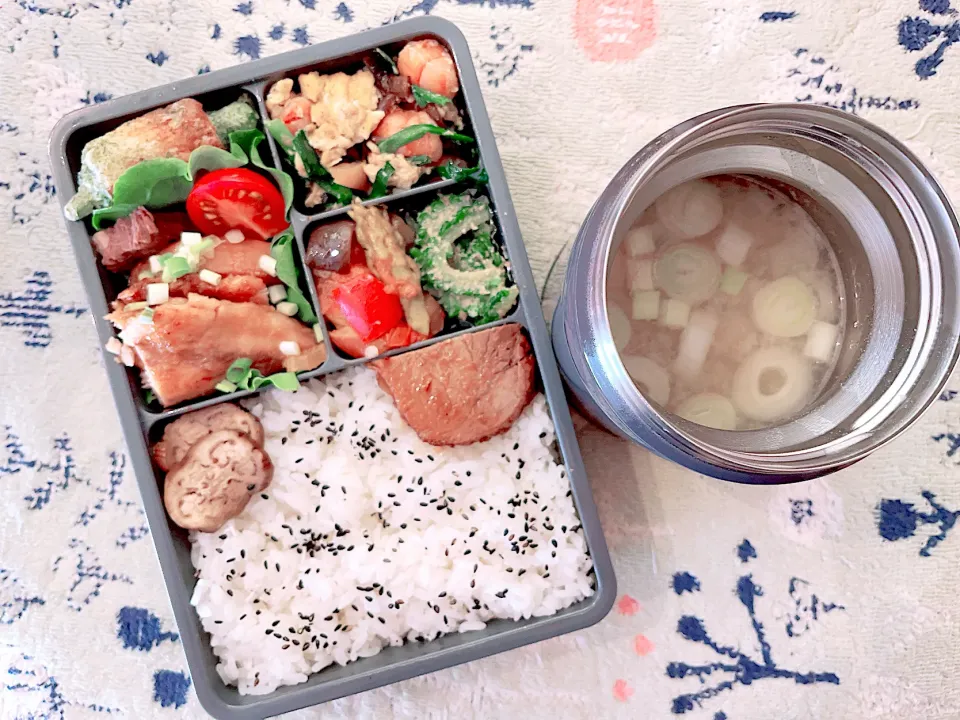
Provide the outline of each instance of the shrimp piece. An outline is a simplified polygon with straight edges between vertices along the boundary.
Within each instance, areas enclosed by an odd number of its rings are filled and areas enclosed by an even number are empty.
[[[394,109],[387,114],[373,132],[373,138],[378,139],[383,139],[391,136],[409,126],[421,124],[437,125],[426,111]],[[397,150],[397,154],[406,157],[421,155],[429,157],[430,162],[436,162],[442,155],[443,151],[442,142],[439,136],[432,134],[427,134],[420,138],[404,145]]]
[[[368,70],[362,70],[350,75],[339,72],[325,76],[315,72],[299,76],[300,86],[308,100],[315,97],[310,110],[310,119],[315,127],[306,129],[307,140],[318,152],[322,166],[328,169],[339,163],[350,147],[368,139],[372,131],[383,120],[384,112],[377,109],[380,100],[373,74]]]
[[[276,119],[281,115],[284,104],[292,97],[293,80],[289,78],[284,78],[274,83],[271,87],[265,100],[265,105],[272,119]]]
[[[369,189],[370,185],[362,163],[358,162],[348,162],[344,163],[340,163],[330,168],[329,171],[335,181],[339,184],[355,190],[365,191]]]
[[[397,61],[398,70],[412,82],[430,91],[451,98],[455,96],[459,89],[458,79],[454,62],[447,49],[436,40],[409,41],[400,52]]]
[[[290,131],[294,135],[312,123],[310,117],[312,104],[308,99],[302,96],[298,96],[287,101],[283,106],[281,110],[281,119]]]

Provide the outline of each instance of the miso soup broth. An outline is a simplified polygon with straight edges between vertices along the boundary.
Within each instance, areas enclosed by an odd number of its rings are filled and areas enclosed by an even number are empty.
[[[823,232],[799,205],[783,193],[754,178],[724,175],[683,183],[660,196],[626,232],[610,263],[607,300],[612,334],[625,368],[647,399],[667,411],[704,426],[728,430],[758,429],[788,422],[812,403],[832,371],[843,339],[843,291],[836,260]]]

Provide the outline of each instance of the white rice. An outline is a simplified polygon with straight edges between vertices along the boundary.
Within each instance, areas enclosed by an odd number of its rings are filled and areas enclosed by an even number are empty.
[[[445,633],[479,630],[492,618],[519,619],[552,614],[594,593],[592,568],[564,469],[553,458],[554,430],[542,395],[538,395],[508,433],[483,443],[457,448],[437,448],[423,443],[401,419],[389,396],[379,388],[374,371],[358,368],[306,384],[297,393],[270,392],[246,404],[264,423],[266,450],[276,467],[272,485],[216,534],[193,533],[192,560],[199,576],[192,600],[219,660],[219,676],[244,694],[266,694],[280,686],[296,684],[332,663],[344,664],[406,641],[429,641]]]

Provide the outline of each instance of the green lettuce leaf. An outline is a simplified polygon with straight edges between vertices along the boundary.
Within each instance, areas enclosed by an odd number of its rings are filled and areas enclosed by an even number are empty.
[[[256,167],[269,173],[280,188],[285,204],[285,212],[289,213],[292,203],[294,191],[293,179],[283,170],[271,167],[263,161],[259,151],[259,146],[266,136],[258,129],[233,132],[230,136],[231,152],[236,148],[249,157],[249,161]]]
[[[310,324],[317,323],[318,319],[311,306],[309,301],[301,291],[299,284],[299,275],[294,258],[294,234],[288,229],[274,238],[271,248],[271,255],[277,261],[276,270],[277,276],[287,288],[287,301],[295,303],[298,309],[298,318],[305,323]]]
[[[252,360],[248,358],[237,358],[228,369],[225,376],[227,387],[219,388],[223,392],[231,392],[236,389],[249,390],[255,390],[266,385],[271,385],[281,390],[291,392],[299,389],[299,380],[294,372],[280,372],[264,377],[261,372],[252,368]],[[233,389],[228,388],[232,385]]]
[[[258,129],[237,131],[229,135],[230,152],[210,146],[201,146],[193,151],[186,162],[177,158],[161,158],[144,161],[126,170],[115,182],[112,205],[94,211],[91,220],[94,228],[100,230],[104,221],[114,221],[131,213],[138,207],[143,206],[152,209],[162,208],[186,200],[197,174],[204,171],[241,167],[249,163],[269,173],[278,185],[284,198],[286,211],[289,212],[293,197],[293,181],[286,172],[268,166],[262,159],[258,147],[266,136]]]

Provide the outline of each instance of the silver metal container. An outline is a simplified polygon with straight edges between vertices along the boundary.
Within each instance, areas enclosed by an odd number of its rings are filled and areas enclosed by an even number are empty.
[[[552,334],[562,373],[583,410],[610,431],[694,470],[726,480],[751,483],[785,483],[820,476],[856,462],[906,429],[938,395],[957,361],[960,332],[960,227],[942,188],[911,152],[882,130],[853,115],[811,104],[773,104],[732,107],[711,112],[677,125],[646,146],[620,170],[592,208],[581,229],[570,258],[562,296],[554,316]],[[743,431],[712,430],[651,406],[629,377],[613,343],[606,307],[608,267],[625,233],[636,218],[664,191],[687,180],[718,174],[749,175],[792,186],[833,247],[842,277],[845,333],[838,363],[818,398],[799,417],[767,429]]]

